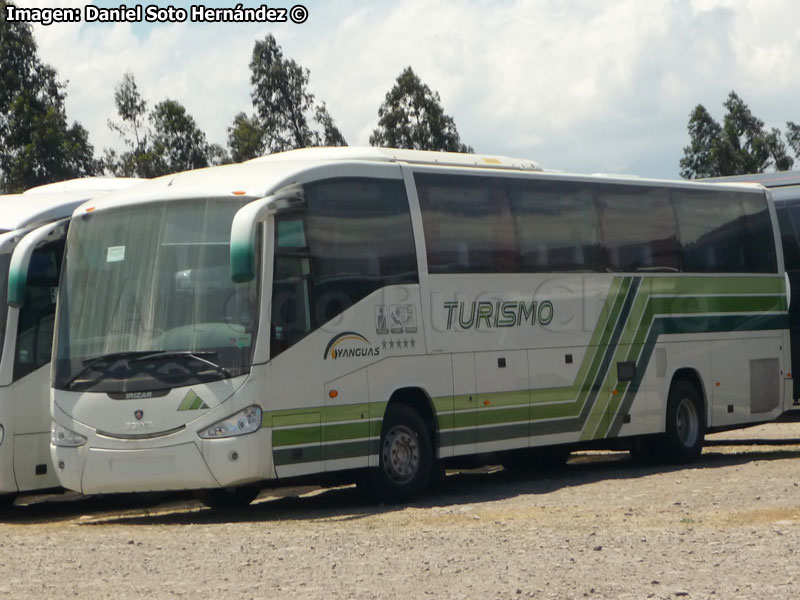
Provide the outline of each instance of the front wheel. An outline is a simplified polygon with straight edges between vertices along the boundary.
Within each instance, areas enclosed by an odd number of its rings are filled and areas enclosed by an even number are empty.
[[[685,463],[693,461],[701,454],[704,442],[705,428],[705,418],[701,396],[695,385],[686,381],[680,380],[673,383],[669,393],[666,418],[666,431],[662,439],[661,456],[667,461],[673,463]]]
[[[380,442],[380,455],[379,468],[372,473],[372,483],[376,497],[384,502],[401,502],[410,500],[419,495],[427,486],[431,477],[433,462],[432,444],[428,428],[422,418],[416,411],[405,405],[393,405],[388,410],[383,424]]]

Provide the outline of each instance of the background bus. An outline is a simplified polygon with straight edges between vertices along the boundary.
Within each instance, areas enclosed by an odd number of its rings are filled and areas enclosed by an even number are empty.
[[[800,171],[783,171],[713,179],[709,181],[758,183],[770,189],[775,205],[781,237],[786,271],[790,282],[790,288],[797,291],[790,300],[789,317],[791,337],[791,372],[793,376],[793,390],[794,406],[800,407],[800,235]]]
[[[358,479],[386,499],[408,499],[419,493],[445,461],[492,452],[516,463],[542,459],[531,447],[558,447],[562,457],[573,447],[615,446],[664,460],[689,461],[701,452],[705,432],[772,420],[792,406],[783,381],[788,352],[786,285],[773,205],[763,187],[580,176],[543,172],[531,161],[482,156],[380,149],[302,149],[243,163],[160,178],[79,208],[72,219],[59,303],[53,374],[53,459],[63,486],[86,493],[205,488],[206,502],[252,499],[259,481],[325,473]]]
[[[130,185],[134,180],[102,178],[85,178],[41,186],[17,195],[0,196],[0,359],[0,503],[10,503],[17,493],[59,487],[58,480],[50,462],[49,443],[51,421],[49,413],[49,366],[51,351],[56,297],[68,219],[75,208],[90,198]],[[9,269],[13,263],[17,272],[24,275],[24,281],[17,282],[19,293],[8,299]]]

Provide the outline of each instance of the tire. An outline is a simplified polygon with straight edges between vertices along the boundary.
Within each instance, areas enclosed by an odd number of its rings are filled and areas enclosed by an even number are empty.
[[[12,506],[14,502],[17,497],[17,493],[12,493],[10,494],[4,494],[0,495],[0,509],[4,509]]]
[[[389,407],[383,422],[379,452],[380,459],[378,468],[373,470],[371,477],[373,496],[378,500],[389,503],[405,502],[413,499],[421,494],[428,486],[433,469],[433,450],[430,433],[424,421],[417,411],[405,405],[395,405]]]
[[[676,380],[671,386],[668,399],[666,418],[666,430],[661,439],[659,456],[666,462],[676,464],[688,463],[697,459],[701,453],[703,448],[706,424],[702,398],[695,385],[685,380]]]
[[[257,486],[244,485],[246,486],[207,489],[197,490],[194,493],[195,497],[203,504],[209,508],[218,509],[235,508],[239,508],[247,506],[258,496],[260,490]]]

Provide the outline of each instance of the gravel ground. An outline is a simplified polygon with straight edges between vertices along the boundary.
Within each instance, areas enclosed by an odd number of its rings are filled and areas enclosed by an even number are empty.
[[[800,589],[800,423],[779,423],[712,436],[699,462],[684,468],[637,466],[623,453],[575,453],[567,466],[553,473],[520,475],[493,468],[450,474],[443,487],[416,504],[396,507],[366,505],[351,488],[328,489],[298,488],[264,492],[253,506],[238,511],[211,511],[182,496],[126,496],[85,499],[71,495],[28,498],[0,513],[0,598],[160,598],[164,597],[261,598],[715,598],[797,598]]]

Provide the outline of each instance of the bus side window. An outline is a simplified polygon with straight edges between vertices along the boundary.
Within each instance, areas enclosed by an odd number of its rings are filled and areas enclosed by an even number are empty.
[[[298,215],[288,215],[276,218],[276,241],[271,314],[271,356],[276,356],[312,331],[310,291],[310,260],[306,241],[304,219]]]
[[[796,227],[793,221],[796,220],[800,223],[800,207],[795,207],[791,209],[787,206],[782,206],[776,209],[779,226],[781,234],[785,268],[788,271],[800,270],[800,245],[796,231]]]
[[[677,272],[682,270],[682,265],[676,220],[668,190],[649,188],[640,186],[606,185],[601,184],[597,187],[604,243],[608,256],[609,270],[618,272],[655,271]]]
[[[311,261],[313,317],[315,327],[320,327],[371,293],[385,286],[418,282],[417,263],[409,209],[403,181],[359,178],[339,178],[312,183],[305,186],[308,242]]]
[[[588,185],[578,182],[516,181],[511,184],[511,197],[515,228],[520,249],[522,272],[538,272],[605,271],[605,264],[600,242],[598,215],[592,189]]]
[[[765,196],[756,192],[752,193],[752,198],[744,199],[743,194],[704,190],[678,190],[672,194],[679,227],[685,270],[689,272],[760,273],[775,272],[777,268]]]
[[[64,242],[60,241],[48,244],[36,249],[32,254],[28,270],[28,282],[24,307],[20,311],[17,332],[17,338],[13,377],[15,381],[27,375],[50,361],[54,324],[56,301],[56,290],[58,285],[61,261],[63,256]]]
[[[443,175],[415,174],[425,236],[429,271],[435,273],[520,272],[520,259],[507,183],[501,179],[478,177],[458,177]]]

